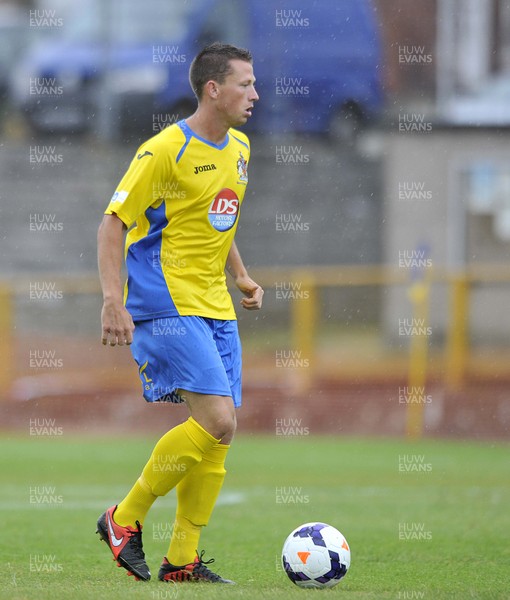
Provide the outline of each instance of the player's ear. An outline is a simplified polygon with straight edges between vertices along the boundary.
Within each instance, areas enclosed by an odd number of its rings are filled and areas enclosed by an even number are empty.
[[[204,91],[210,98],[215,99],[217,98],[219,91],[218,83],[213,80],[210,80],[205,83],[204,87]]]

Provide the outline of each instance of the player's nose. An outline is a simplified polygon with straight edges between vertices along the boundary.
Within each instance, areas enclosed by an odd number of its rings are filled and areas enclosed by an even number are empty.
[[[259,96],[257,92],[253,86],[252,89],[249,100],[253,102],[257,101],[259,100]]]

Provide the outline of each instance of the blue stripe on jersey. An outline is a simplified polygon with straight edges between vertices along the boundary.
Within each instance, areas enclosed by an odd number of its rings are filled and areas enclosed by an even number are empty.
[[[247,144],[243,141],[235,136],[231,134],[228,135],[230,135],[241,144],[247,148],[248,150],[249,148],[248,144]]]
[[[128,272],[128,293],[126,303],[126,308],[131,314],[134,320],[148,319],[157,316],[178,316],[178,312],[163,275],[162,266],[170,257],[161,257],[162,237],[162,231],[168,224],[165,211],[165,204],[163,201],[157,209],[151,207],[145,211],[145,215],[150,224],[149,231],[145,237],[129,246],[126,261]]]
[[[178,163],[181,157],[190,141],[192,137],[192,133],[189,127],[186,125],[184,120],[180,120],[177,124],[180,128],[185,136],[185,142],[177,155],[176,160],[176,164]]]
[[[193,131],[183,119],[177,123],[183,132],[186,137],[186,141],[185,145],[181,149],[177,158],[177,162],[192,136],[206,144],[216,149],[221,150],[226,147],[229,141],[229,135],[226,136],[224,141],[220,144],[216,144],[200,136]]]

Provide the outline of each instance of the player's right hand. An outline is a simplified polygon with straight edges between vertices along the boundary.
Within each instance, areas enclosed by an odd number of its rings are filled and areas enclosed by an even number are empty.
[[[101,340],[103,345],[117,346],[130,345],[133,340],[133,334],[135,327],[131,315],[126,309],[123,304],[104,302],[101,314],[102,332],[102,336]]]

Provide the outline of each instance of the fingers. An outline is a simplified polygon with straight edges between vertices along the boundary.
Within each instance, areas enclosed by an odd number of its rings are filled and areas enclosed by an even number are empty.
[[[262,306],[262,301],[264,290],[259,286],[251,292],[251,296],[248,296],[241,299],[241,305],[247,310],[259,310]]]
[[[118,346],[131,345],[132,341],[132,336],[130,332],[126,333],[122,333],[118,334],[108,331],[109,332],[103,332],[101,340],[102,344],[112,346]]]
[[[108,345],[113,347],[119,345],[117,346],[131,345],[133,338],[133,329],[129,328],[124,328],[124,329],[108,327],[103,327],[101,341],[103,345]]]
[[[118,346],[130,345],[133,340],[133,332],[135,328],[132,318],[128,311],[122,305],[121,307],[104,304],[101,315],[102,330],[101,341],[103,345]]]
[[[247,310],[257,310],[261,308],[262,307],[258,304],[249,304],[245,302],[241,301],[242,306]]]

